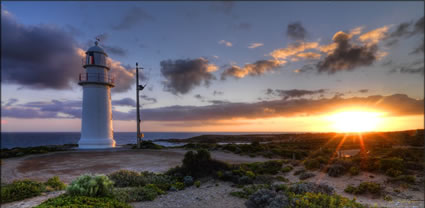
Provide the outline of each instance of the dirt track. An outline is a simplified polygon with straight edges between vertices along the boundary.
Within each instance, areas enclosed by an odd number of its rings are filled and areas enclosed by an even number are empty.
[[[41,181],[45,181],[49,178],[56,175],[62,180],[67,183],[71,182],[75,178],[83,173],[106,174],[113,172],[120,169],[125,169],[137,171],[142,171],[163,172],[174,166],[180,165],[185,153],[188,150],[180,149],[150,150],[112,149],[114,150],[80,151],[82,150],[63,152],[58,152],[39,155],[34,155],[16,158],[3,159],[1,169],[1,182],[8,183],[16,179],[22,179],[27,178]],[[213,158],[231,163],[239,163],[261,161],[267,160],[266,158],[256,157],[254,158],[218,151],[211,152]]]

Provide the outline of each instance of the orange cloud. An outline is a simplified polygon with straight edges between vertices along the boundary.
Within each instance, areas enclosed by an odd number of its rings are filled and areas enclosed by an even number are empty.
[[[271,52],[270,54],[273,58],[278,59],[285,59],[298,53],[311,49],[316,49],[319,47],[319,43],[317,42],[296,42],[298,43],[291,44],[286,48],[278,49]]]
[[[373,30],[372,30],[360,36],[358,39],[363,42],[370,44],[376,44],[381,40],[385,38],[390,27],[391,26],[384,26]]]

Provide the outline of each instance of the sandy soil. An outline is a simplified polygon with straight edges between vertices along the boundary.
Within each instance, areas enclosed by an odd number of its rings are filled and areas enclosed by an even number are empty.
[[[305,181],[317,183],[324,183],[334,188],[336,193],[343,196],[351,199],[356,198],[356,201],[363,204],[376,205],[377,207],[398,208],[402,207],[405,208],[424,208],[424,187],[420,185],[415,185],[406,189],[394,184],[386,183],[387,176],[381,174],[377,174],[366,172],[362,172],[356,176],[351,176],[348,174],[338,177],[329,177],[326,173],[317,171],[308,171],[315,174],[314,177],[306,179]],[[344,192],[344,190],[349,184],[357,186],[362,182],[373,182],[380,183],[384,188],[382,196],[378,198],[366,195],[352,195]],[[286,177],[291,182],[295,182],[300,181],[298,177],[293,175],[294,171],[301,169],[301,166],[298,167],[282,176]],[[393,200],[391,201],[382,200],[385,195],[391,196]],[[393,189],[398,189],[402,193],[395,193]],[[420,178],[417,178],[418,181]]]
[[[56,175],[65,183],[69,183],[78,176],[85,173],[100,174],[107,174],[121,169],[125,169],[137,171],[163,172],[180,164],[187,150],[181,149],[149,150],[113,149],[109,150],[85,151],[82,150],[62,152],[58,152],[40,155],[34,155],[16,158],[3,159],[1,167],[1,179],[2,183],[9,183],[17,179],[32,179],[40,181],[45,181],[49,178]],[[214,150],[211,154],[213,158],[230,163],[241,163],[250,162],[265,161],[268,159],[261,157],[257,157],[253,158]]]
[[[147,202],[142,202],[132,203],[131,205],[136,208],[176,208],[180,207],[185,208],[198,208],[202,207],[215,208],[245,208],[244,202],[247,200],[231,196],[229,193],[239,189],[231,187],[231,183],[227,183],[219,181],[209,181],[204,183],[198,188],[192,186],[181,191],[175,192],[170,192],[157,198],[153,201]]]
[[[31,198],[26,199],[21,201],[11,202],[10,203],[2,204],[1,205],[2,208],[30,208],[36,206],[49,199],[52,198],[56,197],[64,193],[66,191],[54,191],[56,192],[51,192],[43,195]]]

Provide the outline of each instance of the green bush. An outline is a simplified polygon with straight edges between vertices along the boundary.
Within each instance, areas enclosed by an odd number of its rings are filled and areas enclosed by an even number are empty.
[[[315,176],[315,174],[307,172],[300,174],[299,177],[300,180],[304,180]]]
[[[199,180],[198,180],[196,182],[195,180],[195,185],[198,189],[199,188],[201,184]]]
[[[58,191],[56,190],[61,190],[65,189],[66,185],[61,181],[60,180],[58,176],[55,176],[49,179],[48,180],[45,184],[46,188],[46,190],[50,188],[49,187],[53,190]]]
[[[143,140],[141,143],[141,149],[162,149],[165,147],[163,146],[159,145],[152,142],[153,141]]]
[[[393,157],[389,158],[385,158],[380,160],[379,162],[379,166],[382,171],[387,171],[387,170],[392,168],[393,169],[401,171],[404,169],[404,164],[403,159],[402,159],[398,157]]]
[[[306,172],[306,170],[305,169],[301,169],[296,171],[292,174],[295,175],[299,175]]]
[[[334,164],[330,166],[327,170],[328,175],[332,177],[338,177],[344,174],[346,170],[344,166],[339,164]]]
[[[393,183],[396,182],[404,182],[409,184],[413,184],[417,181],[416,180],[415,176],[411,175],[399,175],[401,176],[396,176],[398,177],[388,179],[388,181]]]
[[[251,171],[256,174],[271,174],[275,175],[276,174],[280,171],[282,167],[283,161],[273,160],[272,161],[260,162],[251,163],[241,164],[240,167],[245,171]]]
[[[396,177],[402,175],[402,171],[395,169],[392,168],[388,169],[385,173],[386,175],[392,177]]]
[[[67,188],[67,192],[69,195],[76,196],[86,196],[97,197],[110,196],[113,186],[113,181],[110,180],[107,176],[103,175],[98,175],[94,176],[90,175],[83,175],[71,182],[71,183]]]
[[[25,179],[27,180],[21,180],[15,181],[10,184],[2,185],[1,190],[1,203],[3,203],[20,200],[40,195],[44,190],[44,187],[42,183],[37,182],[29,180]]]
[[[295,204],[297,205],[291,207],[302,208],[309,208],[311,207],[318,208],[364,208],[364,206],[356,202],[347,198],[337,195],[330,195],[319,193],[312,193],[308,192],[305,194],[296,196]]]
[[[126,170],[119,170],[108,175],[109,179],[110,179],[114,182],[114,186],[117,187],[131,187],[142,186],[146,184],[146,183],[143,179],[145,178],[139,173],[134,171]]]
[[[231,192],[230,195],[241,198],[247,198],[254,193],[261,189],[266,189],[270,188],[270,185],[267,185],[261,184],[259,185],[251,185],[243,187],[241,191],[239,191]]]
[[[303,162],[306,169],[311,170],[320,169],[321,167],[321,159],[319,158],[314,158],[312,159],[308,159]]]
[[[178,190],[183,190],[185,187],[184,183],[180,182],[176,182],[174,185],[174,187]]]
[[[106,208],[131,208],[131,206],[125,203],[119,201],[115,199],[104,197],[97,197],[77,196],[73,196],[67,195],[65,194],[58,197],[49,199],[41,204],[35,207],[36,208],[72,208],[76,207],[81,208],[101,208],[99,207]]]
[[[153,184],[160,188],[160,189],[164,191],[168,191],[173,184],[177,181],[177,178],[168,175],[162,174],[158,174],[150,172],[145,171],[141,173],[143,180],[146,184]]]
[[[207,176],[212,176],[216,172],[220,170],[227,170],[230,168],[229,165],[223,162],[212,159],[211,158],[210,154],[207,150],[202,149],[196,151],[198,152],[188,151],[185,155],[183,160],[183,164],[181,167],[177,166],[177,167],[169,170],[166,174],[171,175],[178,177],[182,177],[186,175],[189,175],[195,178],[199,178]]]
[[[362,182],[362,183],[357,186],[357,187],[350,185],[349,185],[343,190],[347,193],[358,195],[360,194],[364,194],[368,193],[378,195],[381,193],[382,189],[381,185],[377,183],[373,182]]]
[[[151,201],[155,199],[158,195],[163,194],[164,194],[164,191],[163,191],[156,186],[152,184],[148,184],[148,185],[141,187],[135,187],[117,188],[113,190],[113,195],[116,200],[124,202],[128,202],[147,201]]]
[[[283,167],[281,171],[284,173],[289,172],[294,168],[290,165]]]
[[[358,175],[360,173],[360,169],[358,167],[352,166],[349,170],[350,175],[355,176],[353,175]]]

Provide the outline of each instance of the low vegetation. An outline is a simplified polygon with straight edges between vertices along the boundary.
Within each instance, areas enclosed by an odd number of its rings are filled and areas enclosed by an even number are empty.
[[[357,195],[366,194],[380,195],[382,190],[382,188],[380,184],[373,182],[363,182],[357,186],[348,185],[346,189],[344,191],[348,193]]]
[[[60,178],[56,176],[49,178],[47,182],[43,183],[27,179],[23,180],[16,180],[9,184],[1,184],[1,203],[5,203],[15,201],[21,200],[27,198],[38,196],[45,192],[56,191],[65,189],[66,185],[58,179]]]
[[[58,197],[49,199],[41,204],[35,207],[36,208],[52,208],[56,207],[69,208],[73,207],[84,208],[95,208],[99,207],[110,208],[131,208],[131,206],[124,202],[121,202],[115,199],[107,197],[99,197],[77,196],[73,196],[67,195],[65,194]]]
[[[24,148],[18,147],[10,149],[4,148],[6,149],[1,149],[0,154],[0,158],[4,158],[19,157],[32,154],[40,154],[52,152],[72,150],[74,148],[78,146],[79,145],[73,144],[67,144],[63,145],[50,145],[46,146],[26,147]]]

